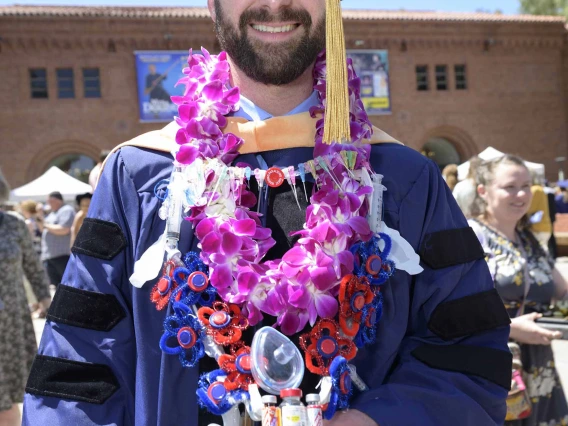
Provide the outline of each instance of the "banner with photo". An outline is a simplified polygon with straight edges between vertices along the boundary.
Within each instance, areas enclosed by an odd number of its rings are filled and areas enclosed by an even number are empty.
[[[182,71],[187,65],[188,51],[134,51],[137,77],[137,85],[140,122],[170,122],[177,113],[177,106],[171,102],[170,96],[183,94],[184,86],[174,87],[177,81],[183,76]]]
[[[368,115],[377,115],[390,114],[392,111],[391,106],[389,80],[389,62],[387,50],[347,50],[347,56],[353,60],[354,67],[361,81],[361,96]]]
[[[139,118],[141,122],[169,122],[177,112],[177,106],[171,102],[170,96],[182,94],[183,86],[174,87],[176,82],[182,77],[182,69],[187,66],[188,51],[134,51],[135,59],[139,108]],[[352,59],[356,71],[361,80],[361,96],[366,109],[369,115],[391,114],[389,80],[389,71],[388,50],[348,50],[347,55]]]

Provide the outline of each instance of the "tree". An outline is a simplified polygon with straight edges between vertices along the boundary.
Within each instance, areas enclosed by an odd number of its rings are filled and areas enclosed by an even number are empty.
[[[568,16],[568,0],[520,0],[521,13],[537,15],[555,15]]]

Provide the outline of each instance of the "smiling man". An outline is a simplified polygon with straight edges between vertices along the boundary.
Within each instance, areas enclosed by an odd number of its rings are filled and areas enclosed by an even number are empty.
[[[209,0],[208,4],[222,49],[228,53],[231,74],[222,90],[240,89],[240,104],[216,122],[223,132],[215,133],[211,103],[197,122],[188,118],[191,103],[180,102],[180,117],[161,131],[148,133],[123,145],[109,157],[73,250],[72,258],[51,307],[39,350],[28,382],[23,425],[65,425],[204,426],[219,419],[198,408],[197,390],[209,379],[199,375],[220,368],[212,359],[202,358],[197,365],[192,332],[193,317],[188,308],[180,321],[190,321],[178,329],[165,315],[179,315],[180,305],[159,311],[153,304],[167,306],[171,282],[167,279],[138,279],[163,256],[158,243],[166,227],[157,184],[173,175],[170,151],[179,149],[176,159],[182,163],[224,151],[226,165],[246,164],[260,176],[270,167],[277,178],[259,186],[251,176],[249,189],[238,192],[238,201],[254,200],[243,208],[259,230],[268,228],[263,259],[282,262],[262,278],[264,286],[274,285],[274,273],[282,269],[289,272],[279,276],[278,288],[287,287],[287,292],[258,293],[242,311],[255,326],[243,334],[242,341],[249,346],[254,330],[263,325],[275,325],[297,343],[299,336],[312,330],[309,319],[334,317],[338,313],[337,292],[325,286],[336,283],[337,270],[353,273],[355,259],[348,249],[336,254],[336,247],[321,236],[310,237],[321,255],[301,258],[308,265],[316,259],[330,259],[333,278],[326,280],[328,267],[289,266],[302,243],[294,231],[308,232],[307,219],[323,195],[308,175],[305,194],[279,175],[292,166],[307,164],[328,148],[320,142],[326,136],[320,121],[323,105],[321,52],[326,45],[326,0]],[[510,385],[511,357],[506,348],[510,322],[492,283],[479,243],[457,206],[436,165],[371,125],[357,102],[351,102],[351,139],[370,144],[360,152],[373,170],[384,175],[383,223],[398,231],[421,257],[422,274],[411,275],[400,267],[382,287],[383,317],[377,325],[372,314],[366,323],[376,334],[351,361],[370,390],[354,393],[347,411],[338,410],[327,426],[486,426],[503,424],[507,389]],[[230,266],[219,263],[231,249],[230,245],[209,243],[203,238],[204,226],[192,227],[190,221],[182,221],[178,247],[181,253],[196,252],[208,263],[210,284],[225,295],[233,287]],[[353,188],[339,185],[343,193],[336,201],[339,218],[327,233],[369,233],[367,221],[345,220],[343,202],[358,204]],[[216,382],[199,394],[199,402],[215,411],[223,411],[228,385]],[[319,172],[318,185],[333,194],[335,174]],[[316,358],[323,359],[335,353],[327,334]],[[249,296],[248,284],[240,274],[235,301]],[[305,371],[304,394],[313,392],[318,378]],[[229,150],[230,132],[245,140],[238,153]],[[299,270],[304,284],[285,286]],[[207,320],[212,335],[227,325]],[[249,271],[266,272],[257,258]],[[269,299],[280,308],[270,311],[263,302]],[[247,256],[231,256],[241,268]],[[199,206],[187,214],[198,220]],[[194,157],[181,159],[182,147]],[[163,347],[169,336],[176,347]],[[236,331],[223,334],[229,341]],[[228,241],[235,241],[235,235],[223,236]],[[357,310],[361,298],[352,299]],[[193,144],[201,140],[199,153]],[[239,343],[231,348],[238,355]],[[210,145],[215,138],[223,143]],[[258,322],[261,309],[265,318]]]

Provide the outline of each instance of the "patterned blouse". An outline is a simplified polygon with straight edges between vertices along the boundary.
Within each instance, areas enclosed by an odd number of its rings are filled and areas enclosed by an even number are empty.
[[[511,318],[517,315],[525,294],[525,278],[528,279],[529,288],[525,309],[525,313],[536,311],[541,312],[547,310],[555,291],[552,273],[554,266],[554,261],[542,248],[532,233],[528,230],[518,231],[520,244],[511,241],[497,230],[477,220],[473,219],[468,222],[474,230],[484,249],[488,265],[496,287],[508,310]]]

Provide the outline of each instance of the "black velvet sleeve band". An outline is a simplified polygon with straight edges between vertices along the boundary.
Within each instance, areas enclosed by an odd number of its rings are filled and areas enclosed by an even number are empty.
[[[439,304],[432,314],[428,326],[429,329],[444,340],[449,340],[509,325],[510,320],[506,310],[497,290],[493,289],[492,290],[457,299]]]
[[[120,227],[115,223],[92,218],[86,218],[83,223],[76,238],[71,251],[77,254],[83,254],[105,260],[112,260],[119,252],[125,248],[127,244],[126,239]]]
[[[450,345],[446,346],[438,345],[422,345],[411,352],[412,356],[432,368],[477,376],[483,378],[504,388],[510,390],[511,385],[512,367],[512,354],[507,351],[503,351],[485,347],[462,345]]]
[[[440,269],[473,261],[484,258],[484,253],[475,233],[471,227],[462,228],[442,231],[429,234],[424,239],[420,252],[421,260],[428,266],[433,269]]]
[[[125,317],[125,312],[114,295],[88,291],[59,284],[52,303],[48,311],[47,319],[56,322],[82,328],[100,331],[109,331],[120,321]]]
[[[116,392],[119,387],[118,381],[110,368],[105,365],[80,362],[40,355],[36,355],[26,386],[26,392],[35,395],[52,397],[96,404],[102,404]]]

